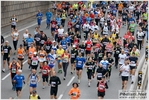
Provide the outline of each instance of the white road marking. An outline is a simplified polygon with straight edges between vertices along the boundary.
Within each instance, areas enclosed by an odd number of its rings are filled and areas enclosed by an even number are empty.
[[[62,98],[63,96],[63,94],[61,94],[58,98],[58,100]]]
[[[9,73],[4,77],[1,79],[4,80],[11,74]],[[23,66],[26,62],[27,63],[28,60],[27,60],[23,62]]]
[[[37,23],[30,25],[26,27],[19,30],[17,31],[20,32],[24,30],[33,26],[37,25]],[[12,35],[10,34],[7,35],[3,37],[6,38]],[[47,20],[45,19],[43,19],[41,23]]]
[[[73,80],[74,80],[75,76],[73,76],[67,85],[68,87],[70,85]]]

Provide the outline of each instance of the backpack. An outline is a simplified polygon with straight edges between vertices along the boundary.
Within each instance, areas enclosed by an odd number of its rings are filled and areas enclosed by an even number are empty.
[[[98,89],[99,92],[105,92],[105,82],[99,82]]]

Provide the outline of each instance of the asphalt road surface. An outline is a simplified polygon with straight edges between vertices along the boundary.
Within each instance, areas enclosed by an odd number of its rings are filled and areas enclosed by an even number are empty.
[[[83,70],[82,76],[81,83],[79,86],[81,92],[81,96],[80,99],[97,99],[97,93],[96,86],[97,82],[96,78],[92,79],[91,86],[92,87],[88,87],[88,81],[85,67]],[[110,82],[108,82],[109,88],[106,92],[105,99],[118,99],[118,93],[120,89],[121,91],[121,79],[119,75],[119,70],[114,67],[113,66]],[[69,99],[68,92],[72,87],[72,83],[75,82],[77,82],[77,77],[75,74],[71,75],[70,72],[70,66],[69,64],[68,73],[66,79],[67,80],[63,80],[63,74],[57,74],[60,78],[62,83],[59,87],[59,88],[57,96],[60,99]],[[6,65],[6,72],[1,74],[1,80],[2,78],[1,87],[1,98],[3,99],[7,99],[11,96],[15,98],[16,98],[16,92],[12,90],[11,91],[12,86],[11,83],[11,79],[9,73],[8,67]],[[41,80],[38,85],[37,89],[37,93],[39,94],[42,99],[49,99],[50,97],[50,87],[47,85],[45,89],[42,89],[42,77]],[[22,99],[28,99],[29,95],[29,85],[25,84],[22,91]],[[30,72],[28,68],[27,59],[27,57],[25,57],[23,69],[23,73],[26,79],[24,80],[27,80],[27,76],[28,76]],[[46,29],[46,25],[45,21],[44,21],[41,26],[40,30],[42,30],[48,35],[46,36],[51,36],[50,31],[50,29]],[[28,26],[29,33],[34,34],[34,30],[37,25],[34,25],[37,23],[35,23],[32,25],[34,23],[29,23],[25,25]],[[18,48],[22,41],[23,34],[26,28],[24,27],[19,27],[18,31],[19,30],[21,29],[20,34],[20,38],[18,44]],[[6,35],[3,37],[6,37],[5,40],[8,40],[10,45],[13,49],[14,52],[14,50],[12,42],[12,38],[7,34],[7,37]],[[126,27],[122,27],[120,31],[120,35],[123,36],[126,31]],[[127,89],[129,89],[131,82],[130,78],[129,80]],[[142,56],[144,51],[144,48],[142,48],[141,53],[141,57],[139,58],[140,60]],[[14,56],[15,58],[16,56],[12,54],[11,57],[10,62]],[[57,65],[55,68],[56,72],[58,70]],[[66,25],[67,21],[66,20],[65,27],[65,33],[66,31]],[[144,46],[148,45],[147,44],[146,41]],[[3,64],[2,58],[1,60],[2,64]],[[83,32],[82,35],[83,37]],[[41,78],[41,73],[40,76]]]

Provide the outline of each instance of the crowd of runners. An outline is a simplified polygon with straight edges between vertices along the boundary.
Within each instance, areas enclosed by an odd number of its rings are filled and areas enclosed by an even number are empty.
[[[11,20],[10,19],[12,31],[11,36],[13,41],[14,51],[9,44],[10,41],[4,40],[3,36],[1,36],[1,43],[3,59],[3,65],[2,72],[5,73],[6,65],[8,65],[11,74],[12,84],[12,89],[16,90],[18,98],[21,98],[21,92],[23,84],[29,84],[30,90],[30,99],[40,99],[40,96],[38,95],[36,90],[38,82],[42,79],[43,85],[43,90],[47,82],[50,87],[50,91],[51,99],[57,99],[58,86],[61,82],[60,78],[55,74],[60,72],[63,76],[63,80],[67,80],[67,73],[71,73],[73,75],[77,74],[78,82],[73,84],[73,88],[68,93],[71,99],[78,99],[81,95],[80,91],[81,91],[78,87],[81,82],[82,70],[86,68],[87,72],[88,85],[90,88],[92,78],[97,78],[97,95],[99,99],[104,98],[105,94],[105,89],[108,89],[108,83],[112,74],[111,71],[118,69],[120,75],[122,79],[122,89],[126,90],[127,86],[127,82],[130,76],[131,84],[134,84],[135,71],[137,67],[139,62],[140,52],[142,48],[147,46],[143,44],[148,41],[148,2],[146,1],[138,2],[140,1],[113,1],[85,2],[79,1],[71,5],[71,2],[59,2],[53,4],[53,9],[48,9],[48,11],[44,14],[39,10],[36,16],[37,20],[38,27],[35,28],[34,35],[29,33],[28,29],[26,29],[23,35],[23,38],[19,36],[19,33],[16,26],[18,20],[15,14]],[[26,77],[22,74],[23,68],[23,62],[26,55],[28,58],[28,67],[32,72]],[[40,29],[42,22],[43,16],[46,16],[47,29],[51,30],[51,38],[46,36],[50,33],[45,33]],[[122,37],[120,29],[127,27],[126,33]],[[11,60],[10,57],[13,52],[16,57]],[[71,72],[67,72],[68,66],[71,66]],[[20,43],[17,49],[19,39],[24,40]],[[38,74],[38,69],[42,77]],[[55,67],[58,67],[58,70],[55,70]],[[113,69],[114,66],[117,69]],[[68,20],[68,23],[65,21]],[[66,30],[63,28],[66,27]]]

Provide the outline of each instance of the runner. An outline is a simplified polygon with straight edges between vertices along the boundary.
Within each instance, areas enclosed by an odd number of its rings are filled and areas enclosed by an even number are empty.
[[[82,53],[79,53],[77,58],[76,59],[76,73],[78,77],[78,83],[80,83],[80,79],[81,79],[82,72],[84,65],[84,64],[86,61],[86,59],[80,54]]]
[[[64,52],[64,48],[63,50],[61,45],[59,45],[59,50],[58,48],[56,52],[58,64],[58,73],[62,73],[62,61],[61,57]]]
[[[33,90],[31,95],[30,93],[29,99],[33,100],[37,99],[41,99],[39,95],[38,96],[37,91],[34,90],[34,92]]]
[[[118,43],[114,49],[114,53],[115,63],[116,70],[118,67],[119,54],[121,53],[121,48],[119,44]]]
[[[73,45],[71,52],[71,73],[72,75],[75,69],[75,60],[78,54],[78,52],[75,45]]]
[[[31,64],[30,65],[31,69],[33,69],[37,70],[39,64],[38,59],[37,52],[34,52],[32,57],[31,58]]]
[[[123,48],[121,52],[119,55],[119,61],[118,59],[119,63],[119,69],[121,65],[122,66],[123,65],[125,60],[127,56],[124,51]],[[122,73],[119,73],[119,77],[121,74]]]
[[[27,82],[28,83],[29,83],[30,90],[30,94],[32,94],[32,91],[35,90],[36,92],[37,84],[38,83],[40,82],[40,78],[37,74],[35,69],[32,69],[32,72],[28,75]]]
[[[14,31],[16,28],[16,24],[18,21],[18,20],[14,14],[10,20],[11,26],[11,30],[13,27]]]
[[[61,58],[62,58],[62,62],[64,75],[63,81],[64,79],[65,81],[67,73],[67,69],[69,65],[70,61],[70,54],[68,53],[68,49],[66,49],[62,55]]]
[[[81,95],[80,90],[78,87],[79,87],[78,83],[73,83],[72,86],[73,86],[70,90],[68,94],[69,94],[71,100],[72,98],[72,100],[77,99],[75,100],[79,99],[80,95]]]
[[[56,72],[54,70],[52,73],[52,76],[50,77],[49,86],[51,86],[50,91],[50,99],[57,99],[58,85],[62,84],[61,83],[60,79],[57,75],[56,77]]]
[[[40,49],[41,35],[42,37],[41,32],[42,31],[38,32],[38,33],[34,35],[34,38],[36,46],[37,51],[41,50]]]
[[[38,57],[40,58],[38,58],[40,66],[40,72],[38,73],[41,73],[41,69],[43,65],[43,62],[47,60],[46,59],[47,54],[43,47],[41,47],[41,49],[38,53]]]
[[[54,33],[56,29],[57,22],[56,21],[54,17],[52,21],[51,19],[51,33],[54,38]]]
[[[128,58],[127,60],[126,58],[124,64],[120,66],[120,71],[122,79],[122,89],[125,90],[126,90],[127,86],[127,84],[130,72],[130,67],[128,62]]]
[[[133,51],[132,56],[129,57],[130,64],[129,62],[130,68],[130,72],[131,80],[131,84],[133,84],[134,83],[135,71],[138,65],[138,59],[139,58],[135,57],[135,51],[134,53]]]
[[[45,89],[45,82],[49,83],[48,82],[49,77],[50,69],[46,61],[45,61],[43,65],[41,71],[42,69],[42,73],[43,85],[43,89]]]
[[[23,35],[23,44],[25,52],[27,49],[27,42],[26,41],[28,37],[29,39],[29,34],[28,29],[26,29],[24,34]]]
[[[3,67],[2,72],[5,73],[6,63],[6,59],[7,61],[7,63],[9,67],[9,63],[11,52],[12,54],[12,50],[11,46],[10,46],[8,41],[6,39],[5,44],[6,45],[4,45],[2,50],[3,60]]]
[[[85,52],[85,45],[83,40],[79,46],[79,52],[81,52],[81,54],[84,58]]]
[[[136,35],[137,35],[137,46],[139,47],[140,51],[143,46],[142,44],[143,40],[143,39],[145,35],[142,31],[142,29],[139,29],[139,30]]]
[[[3,51],[3,47],[5,40],[3,36],[1,34],[1,53]]]
[[[17,62],[15,58],[13,58],[12,61],[9,66],[11,78],[12,84],[12,90],[13,90],[17,89],[15,87],[15,85],[13,81],[14,76],[15,76],[20,68],[20,66],[18,62]]]
[[[56,53],[55,55],[54,50],[51,50],[51,53],[48,54],[47,59],[49,67],[51,71],[50,75],[51,77],[53,70],[54,72],[56,60]]]
[[[90,41],[90,37],[89,36],[86,42],[85,41],[86,49],[86,53],[87,59],[89,57],[91,53],[92,45],[93,45],[91,39]]]
[[[98,95],[98,99],[103,99],[105,95],[105,89],[108,89],[108,87],[107,83],[105,79],[105,75],[104,77],[103,75],[102,80],[100,80],[97,84],[97,89],[98,93],[97,91]]]
[[[28,60],[29,68],[30,70],[31,60],[31,59],[33,55],[36,50],[33,44],[31,44],[28,50]]]
[[[21,71],[23,68],[23,62],[25,54],[25,51],[22,44],[20,44],[20,46],[17,51],[18,59],[18,61],[21,66]]]
[[[46,34],[43,33],[41,36],[40,47],[43,47],[45,42],[46,40],[47,42],[47,38]]]
[[[52,47],[52,43],[50,39],[50,36],[49,38],[48,36],[47,41],[44,42],[44,46],[43,46],[47,54],[50,53]]]
[[[12,31],[11,37],[12,35],[14,50],[15,48],[14,55],[15,55],[17,51],[15,50],[17,50],[17,46],[19,38],[19,33],[17,29],[15,29],[13,33]]]
[[[52,16],[53,16],[52,11],[51,13],[50,8],[48,8],[48,11],[46,13],[46,19],[47,27],[45,28],[49,29]]]
[[[21,99],[21,93],[23,85],[23,82],[25,85],[25,78],[23,74],[22,75],[22,70],[19,69],[17,74],[14,76],[13,81],[14,82],[16,87],[16,91],[18,99]]]
[[[103,60],[101,60],[99,64],[101,65],[99,66],[102,66],[105,71],[105,76],[107,79],[108,75],[108,69],[110,65],[108,61],[106,55],[105,57],[104,55]]]
[[[38,12],[36,15],[38,27],[39,29],[40,27],[43,15],[39,9]]]
[[[109,62],[108,75],[107,79],[109,83],[111,74],[112,68],[112,67],[114,64],[114,59],[112,58],[110,53],[108,53],[107,58],[108,63]]]
[[[87,72],[88,82],[88,87],[90,87],[91,81],[91,76],[95,75],[94,74],[93,72],[96,72],[94,71],[95,69],[94,63],[95,65],[95,63],[93,59],[91,58],[93,57],[89,57],[88,61],[85,63],[85,68],[87,68]]]

